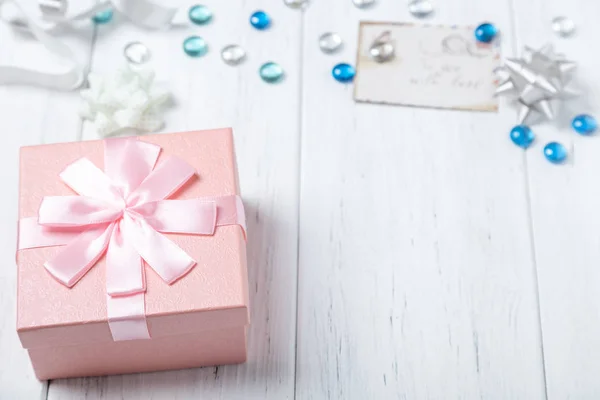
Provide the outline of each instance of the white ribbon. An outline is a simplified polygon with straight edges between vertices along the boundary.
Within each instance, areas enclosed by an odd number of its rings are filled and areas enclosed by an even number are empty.
[[[39,86],[59,90],[72,90],[78,88],[83,83],[88,66],[78,61],[71,49],[52,34],[62,27],[75,22],[89,19],[97,13],[108,8],[113,8],[124,15],[137,25],[150,29],[157,29],[167,27],[173,23],[179,8],[161,6],[146,0],[120,0],[102,1],[95,3],[88,7],[63,16],[50,14],[44,16],[44,21],[40,21],[27,15],[15,0],[0,0],[0,19],[10,25],[14,29],[31,34],[36,39],[51,53],[63,61],[66,66],[64,71],[57,73],[44,72],[29,68],[0,64],[0,84],[22,84]]]

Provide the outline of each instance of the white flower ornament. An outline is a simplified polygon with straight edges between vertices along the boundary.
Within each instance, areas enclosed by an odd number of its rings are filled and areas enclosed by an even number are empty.
[[[80,92],[84,102],[80,112],[80,116],[93,122],[99,136],[105,137],[124,129],[133,129],[148,132],[157,130],[163,125],[162,112],[167,102],[170,98],[170,93],[163,89],[156,88],[154,84],[154,70],[133,70],[129,66],[116,71],[113,75],[103,77],[93,73],[88,75],[89,88]]]

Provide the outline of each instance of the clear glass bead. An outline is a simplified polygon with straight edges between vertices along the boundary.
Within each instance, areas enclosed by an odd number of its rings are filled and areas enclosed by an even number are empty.
[[[125,58],[132,64],[143,64],[149,61],[151,56],[150,50],[143,44],[139,42],[131,42],[125,46],[124,51]]]
[[[377,37],[371,45],[369,49],[369,53],[371,57],[377,62],[381,63],[386,62],[390,60],[394,57],[395,53],[395,49],[391,37],[390,31],[385,31]]]
[[[229,65],[234,66],[240,64],[245,58],[246,54],[245,50],[238,45],[228,45],[222,49],[221,53],[221,57],[224,62]]]
[[[310,0],[284,0],[284,4],[289,7],[295,9],[299,9],[304,7],[308,5],[309,1]]]
[[[552,21],[552,28],[554,32],[560,36],[565,37],[569,36],[573,34],[575,30],[575,25],[573,21],[569,18],[564,16],[555,17]]]
[[[361,8],[366,8],[371,6],[375,4],[376,0],[352,0],[353,3],[356,7]]]
[[[343,43],[341,36],[339,34],[332,32],[328,32],[323,34],[319,38],[319,46],[321,50],[325,53],[333,53],[340,49]]]
[[[432,3],[428,0],[412,0],[408,5],[408,10],[414,17],[419,18],[424,18],[428,16],[432,13],[434,9]]]

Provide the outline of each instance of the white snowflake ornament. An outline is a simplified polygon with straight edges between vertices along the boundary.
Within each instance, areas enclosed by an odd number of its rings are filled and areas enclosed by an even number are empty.
[[[109,136],[123,129],[134,129],[139,131],[148,132],[157,130],[163,125],[162,112],[171,95],[168,91],[155,87],[154,82],[154,71],[147,69],[133,69],[128,66],[118,70],[112,75],[103,77],[93,73],[89,74],[88,78],[89,88],[80,92],[84,102],[80,110],[81,117],[92,121],[99,136],[104,137]]]

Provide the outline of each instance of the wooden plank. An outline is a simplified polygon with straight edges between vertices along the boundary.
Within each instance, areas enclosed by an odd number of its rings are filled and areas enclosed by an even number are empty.
[[[403,2],[379,2],[369,10],[355,9],[350,1],[333,2],[314,2],[305,14],[302,119],[302,159],[298,318],[297,399],[541,399],[545,397],[540,330],[523,155],[507,138],[516,115],[504,106],[500,113],[479,113],[354,104],[351,85],[338,84],[329,73],[336,62],[353,62],[359,20],[414,21]],[[489,20],[501,26],[504,52],[509,50],[512,39],[510,7],[507,1],[460,0],[449,4],[438,3],[433,23],[472,24]],[[331,57],[320,53],[316,38],[325,31],[338,31],[347,43],[342,53]]]
[[[600,187],[597,183],[596,173],[600,165],[600,142],[597,137],[581,137],[571,129],[570,122],[574,115],[587,112],[600,118],[600,79],[598,75],[600,59],[594,49],[600,32],[596,19],[600,12],[600,4],[583,0],[564,1],[554,0],[536,0],[528,2],[515,2],[515,10],[518,16],[516,27],[519,37],[519,49],[525,45],[539,47],[548,42],[554,43],[558,52],[579,63],[574,83],[585,93],[582,97],[567,101],[557,115],[555,121],[533,127],[536,137],[536,145],[527,151],[532,217],[538,273],[548,399],[597,399],[600,392],[598,373],[600,369],[600,316],[598,312],[600,305],[600,245],[600,208]],[[570,150],[570,160],[566,165],[556,166],[546,161],[542,153],[544,145],[550,141],[560,141]],[[565,15],[573,19],[577,25],[577,32],[572,38],[559,39],[551,30],[551,20],[558,15]]]
[[[39,88],[19,86],[0,86],[0,104],[3,132],[0,153],[3,169],[2,176],[4,193],[0,215],[4,223],[0,233],[0,243],[2,243],[0,277],[0,352],[2,359],[0,366],[0,399],[29,399],[46,398],[47,384],[36,379],[30,364],[26,351],[22,348],[16,332],[16,278],[15,255],[17,230],[16,219],[18,203],[18,167],[19,147],[26,145],[75,140],[81,128],[79,118],[75,110],[80,100],[75,92],[64,93]],[[52,63],[50,57],[41,45],[28,36],[14,33],[6,24],[0,23],[0,63],[30,67],[40,66],[52,69],[61,67]],[[81,59],[88,58],[92,35],[92,30],[90,26],[75,33],[67,33],[63,38]]]
[[[301,13],[286,7],[282,3],[263,0],[250,3],[209,1],[205,3],[214,10],[214,20],[206,26],[155,32],[141,30],[126,22],[118,21],[99,30],[93,61],[93,70],[102,73],[114,71],[123,61],[122,52],[125,43],[136,40],[144,43],[153,51],[152,66],[157,70],[157,79],[174,93],[175,105],[166,115],[165,132],[233,126],[234,130],[242,193],[246,202],[249,237],[248,249],[251,311],[252,323],[249,330],[249,361],[244,365],[122,376],[51,381],[48,399],[114,398],[139,399],[284,399],[293,398],[296,294],[298,185],[298,171],[300,44]],[[271,85],[261,82],[258,72],[259,66],[269,60],[277,61],[286,69],[287,77],[281,84]],[[202,35],[210,45],[209,53],[201,59],[188,58],[182,51],[182,41],[191,34]],[[237,67],[226,66],[220,59],[220,48],[231,43],[241,44],[248,52],[247,62]],[[247,21],[254,9],[262,7],[273,16],[273,26],[266,32],[255,31]],[[84,139],[97,138],[87,122],[84,131]]]

